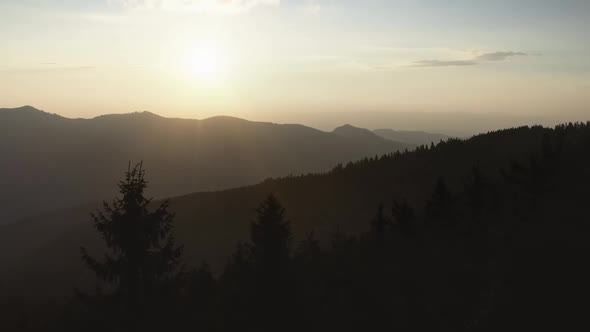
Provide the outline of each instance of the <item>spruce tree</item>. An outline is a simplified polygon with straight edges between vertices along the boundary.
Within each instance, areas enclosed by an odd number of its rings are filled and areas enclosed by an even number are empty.
[[[251,225],[251,239],[250,252],[254,270],[254,278],[255,300],[253,304],[257,311],[265,315],[254,314],[254,330],[263,331],[290,331],[294,327],[285,325],[290,315],[293,298],[293,282],[291,274],[291,236],[290,223],[285,216],[285,210],[275,196],[270,194],[257,210],[257,218]]]
[[[81,247],[82,259],[98,278],[112,288],[114,297],[119,301],[125,311],[131,315],[131,311],[139,313],[151,296],[157,295],[158,291],[162,290],[179,276],[179,262],[183,247],[176,246],[172,233],[174,215],[168,211],[168,203],[164,202],[152,211],[147,208],[151,203],[151,199],[147,199],[144,194],[147,184],[144,171],[141,163],[133,167],[129,166],[124,179],[118,185],[121,196],[115,199],[111,204],[103,202],[103,211],[97,211],[92,217],[94,226],[104,239],[108,252],[104,256],[104,261],[100,261],[90,256],[85,247]]]
[[[290,223],[286,218],[284,209],[276,197],[270,194],[257,210],[257,219],[251,225],[251,251],[253,262],[257,268],[269,273],[273,273],[278,272],[283,269],[290,260],[291,250],[291,236]]]

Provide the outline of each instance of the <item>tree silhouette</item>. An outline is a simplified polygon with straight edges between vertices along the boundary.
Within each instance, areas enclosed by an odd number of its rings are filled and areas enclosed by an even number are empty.
[[[285,210],[275,196],[271,194],[266,199],[257,209],[257,219],[251,225],[251,237],[250,254],[254,265],[256,297],[255,306],[262,316],[256,318],[255,329],[263,331],[288,330],[292,327],[285,325],[289,312],[290,301],[292,297],[292,286],[290,281],[289,270],[291,263],[291,236],[290,223],[285,217]]]
[[[152,212],[147,209],[152,201],[143,195],[147,185],[144,171],[141,163],[126,171],[124,180],[119,183],[120,198],[116,198],[111,204],[104,202],[103,210],[91,215],[95,227],[102,236],[109,251],[102,262],[90,256],[85,248],[81,247],[82,259],[98,278],[113,287],[114,295],[120,302],[124,310],[129,313],[140,313],[148,298],[155,295],[167,285],[179,276],[179,261],[183,247],[175,245],[174,239],[171,233],[173,227],[172,223],[174,215],[168,211],[168,203],[164,202]]]
[[[290,223],[285,217],[285,211],[276,197],[271,194],[266,199],[257,209],[257,220],[251,224],[251,250],[252,258],[256,267],[270,273],[276,273],[283,269],[290,260],[291,242],[291,236]]]

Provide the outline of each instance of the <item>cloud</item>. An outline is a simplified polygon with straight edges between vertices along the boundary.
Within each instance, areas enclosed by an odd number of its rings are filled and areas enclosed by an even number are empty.
[[[518,56],[527,56],[527,54],[522,52],[494,52],[492,53],[486,53],[479,55],[479,56],[475,58],[480,61],[503,61],[511,57]]]
[[[470,59],[456,60],[428,60],[414,61],[409,67],[439,67],[462,66],[471,66],[480,64],[483,62],[496,62],[505,61],[512,57],[519,56],[527,56],[527,54],[522,52],[498,52],[484,53],[474,57]]]
[[[193,12],[209,12],[231,14],[243,12],[259,6],[273,6],[280,5],[280,0],[108,0],[109,4],[113,6],[121,6],[125,8],[137,10],[157,10],[170,11]]]
[[[472,60],[451,60],[447,61],[443,60],[423,60],[419,61],[415,61],[411,66],[416,67],[438,67],[461,66],[468,66],[477,65],[477,62],[476,62]]]

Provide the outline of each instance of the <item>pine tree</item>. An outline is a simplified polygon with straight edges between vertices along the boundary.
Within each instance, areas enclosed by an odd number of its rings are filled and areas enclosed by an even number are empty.
[[[290,315],[293,298],[293,282],[291,274],[291,239],[290,223],[285,216],[285,211],[275,196],[270,194],[257,210],[257,219],[251,225],[251,238],[250,253],[253,264],[255,281],[254,286],[256,294],[253,305],[258,313],[253,318],[255,322],[254,330],[263,331],[290,331],[294,326],[284,324]]]
[[[110,204],[104,202],[103,210],[91,215],[94,226],[102,236],[109,251],[104,257],[104,261],[99,261],[89,255],[85,247],[81,247],[82,259],[100,280],[110,285],[114,291],[114,295],[126,311],[132,310],[138,313],[150,297],[155,295],[165,285],[175,280],[180,275],[179,262],[183,247],[175,245],[174,239],[171,233],[173,227],[172,223],[174,215],[168,211],[168,202],[163,202],[153,211],[147,210],[152,201],[143,195],[147,185],[141,163],[126,171],[124,180],[119,183],[119,190],[121,197],[117,198]]]
[[[267,198],[257,209],[257,220],[251,224],[251,252],[254,263],[258,269],[262,269],[266,272],[273,273],[283,269],[290,260],[291,252],[291,236],[290,223],[285,217],[285,211],[276,197],[271,194]]]

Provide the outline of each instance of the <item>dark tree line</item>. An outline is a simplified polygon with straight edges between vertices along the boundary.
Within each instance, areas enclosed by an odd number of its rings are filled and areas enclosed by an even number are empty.
[[[590,196],[588,176],[590,171],[583,163],[590,161],[589,124],[569,124],[546,132],[538,152],[526,158],[526,162],[514,162],[492,173],[476,162],[460,183],[451,184],[441,176],[432,186],[432,191],[420,206],[402,198],[375,204],[375,216],[366,222],[366,232],[359,234],[345,234],[338,228],[334,229],[330,243],[319,242],[311,229],[303,239],[294,239],[285,209],[272,193],[261,204],[251,225],[249,242],[239,243],[221,274],[213,274],[205,262],[192,270],[180,268],[182,248],[175,245],[172,237],[173,217],[165,203],[152,210],[143,194],[146,183],[141,165],[131,168],[119,186],[121,197],[93,216],[96,229],[101,233],[110,252],[102,260],[94,259],[82,248],[82,259],[101,281],[95,292],[82,294],[74,309],[65,314],[59,329],[113,331],[189,329],[207,331],[465,331],[575,330],[584,325],[589,275],[586,270],[589,248],[586,236],[590,234],[589,213],[580,203]],[[377,158],[345,166],[360,167],[383,158]],[[436,148],[424,146],[412,153],[419,154]],[[453,145],[453,141],[442,144],[441,150]],[[405,158],[402,153],[390,158]]]

